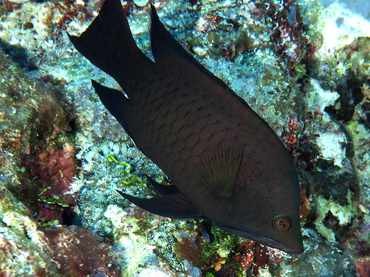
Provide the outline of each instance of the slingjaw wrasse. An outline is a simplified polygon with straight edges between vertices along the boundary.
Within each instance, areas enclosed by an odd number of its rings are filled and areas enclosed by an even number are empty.
[[[125,93],[101,85],[92,80],[94,88],[105,106],[123,127],[143,153],[161,168],[173,183],[172,187],[153,183],[162,196],[149,199],[141,199],[119,192],[126,198],[144,209],[156,214],[172,218],[204,217],[213,220],[218,227],[234,234],[251,239],[293,254],[303,252],[299,218],[299,209],[300,197],[298,179],[291,156],[269,126],[248,105],[220,80],[202,66],[187,52],[179,44],[164,27],[159,20],[155,8],[151,6],[151,47],[155,62],[142,53],[133,40],[120,0],[106,0],[97,16],[85,32],[79,37],[70,36],[71,41],[78,51],[98,67],[113,77],[119,84]]]

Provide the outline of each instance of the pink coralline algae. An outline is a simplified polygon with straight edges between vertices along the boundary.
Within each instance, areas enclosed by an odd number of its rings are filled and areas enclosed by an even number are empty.
[[[52,257],[55,262],[59,264],[60,272],[65,276],[82,277],[94,274],[94,276],[119,276],[120,269],[119,265],[116,265],[112,259],[114,257],[110,253],[110,249],[97,234],[87,229],[73,226],[74,227],[49,228],[43,231],[47,238]]]
[[[370,247],[368,243],[369,233],[369,228],[370,226],[365,224],[365,219],[363,215],[360,215],[357,219],[357,225],[349,232],[345,236],[340,243],[342,247],[346,250],[347,255],[355,262],[358,277],[366,277],[370,276]]]
[[[243,271],[249,269],[253,272],[253,276],[259,276],[259,269],[265,267],[270,264],[274,264],[283,260],[283,256],[280,254],[275,252],[275,250],[254,241],[245,238],[245,242],[241,243],[237,249],[237,253],[234,257],[234,260],[241,262],[241,267]]]
[[[370,258],[368,257],[362,257],[358,259],[355,262],[357,269],[357,276],[362,277],[366,277],[370,276]]]
[[[46,147],[39,147],[42,151],[34,153],[33,157],[25,162],[25,165],[31,176],[39,185],[39,187],[42,191],[39,198],[40,219],[44,221],[57,220],[63,224],[63,212],[67,209],[72,209],[73,206],[77,205],[77,195],[70,193],[72,179],[76,172],[76,163],[74,150],[70,143],[65,143],[64,147],[58,150]]]

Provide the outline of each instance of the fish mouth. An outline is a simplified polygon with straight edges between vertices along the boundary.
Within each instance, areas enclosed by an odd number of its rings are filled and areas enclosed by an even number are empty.
[[[260,235],[251,235],[250,237],[254,240],[255,240],[261,243],[270,247],[276,248],[281,250],[289,254],[295,255],[303,252],[303,247],[302,242],[300,246],[292,248],[293,247],[289,247],[277,241],[270,238],[265,237]]]
[[[244,238],[251,239],[270,247],[279,249],[289,254],[295,255],[298,254],[302,253],[304,251],[303,246],[302,240],[298,240],[295,244],[293,241],[292,245],[287,246],[287,245],[280,242],[264,236],[256,234],[254,234],[224,225],[220,223],[216,222],[215,221],[215,225],[221,229]]]

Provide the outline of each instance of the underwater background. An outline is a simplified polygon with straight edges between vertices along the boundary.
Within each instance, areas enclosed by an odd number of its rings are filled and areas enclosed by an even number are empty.
[[[97,15],[104,0],[46,1],[2,0],[0,6],[0,276],[208,276],[370,276],[370,153],[370,1],[328,0],[275,1],[271,0],[239,1],[194,0],[168,1],[131,0],[122,2],[134,37],[139,47],[150,57],[149,22],[149,2],[155,6],[161,21],[182,46],[186,49],[203,65],[226,83],[268,122],[292,154],[300,178],[301,198],[300,216],[305,252],[292,256],[283,252],[225,232],[206,221],[198,219],[179,220],[161,217],[142,210],[121,197],[115,189],[141,197],[156,195],[154,189],[148,184],[147,175],[159,182],[168,182],[166,175],[139,151],[126,133],[105,108],[91,87],[91,78],[108,87],[118,87],[114,80],[87,61],[70,43],[67,34],[80,35]]]

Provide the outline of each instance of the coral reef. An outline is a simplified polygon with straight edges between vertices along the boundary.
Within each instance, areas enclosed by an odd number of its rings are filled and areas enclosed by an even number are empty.
[[[4,186],[4,181],[0,182],[0,221],[1,225],[0,240],[0,275],[5,276],[42,276],[58,274],[58,270],[57,266],[48,254],[48,246],[45,240],[44,234],[39,230],[35,221],[30,218],[30,213],[26,206],[17,200]]]
[[[114,258],[111,254],[111,248],[103,242],[104,241],[91,231],[74,226],[72,227],[57,226],[45,229],[38,226],[37,222],[31,218],[29,209],[16,198],[4,186],[4,182],[0,181],[0,276],[86,276],[87,274],[100,273],[109,276],[119,276],[120,269],[115,263]]]
[[[71,183],[76,171],[75,153],[70,143],[66,143],[63,149],[57,150],[48,148],[40,152],[35,151],[35,153],[32,158],[24,162],[24,166],[28,170],[30,175],[40,183],[39,187],[42,191],[39,195],[40,218],[44,221],[56,220],[65,225],[63,214],[65,214],[69,211],[73,210],[73,206],[77,206],[77,193],[71,191]],[[40,143],[37,147],[42,149],[47,147],[39,147]]]
[[[49,85],[45,85],[40,81],[27,76],[10,60],[0,53],[2,78],[1,86],[2,96],[0,102],[2,113],[1,143],[2,149],[1,161],[2,166],[0,172],[4,179],[8,180],[9,189],[35,212],[39,194],[43,188],[50,187],[50,191],[60,196],[64,193],[66,188],[74,176],[76,167],[73,148],[69,142],[68,136],[73,132],[72,123],[72,110],[67,106],[67,102],[58,89]],[[65,187],[60,190],[59,186]]]
[[[271,264],[275,264],[283,260],[284,256],[283,252],[267,247],[259,243],[257,243],[251,240],[245,239],[245,241],[238,246],[236,255],[234,257],[235,260],[241,262],[241,267],[243,270],[247,270],[253,274],[253,276],[259,276],[259,272],[264,269]]]
[[[81,213],[82,223],[84,227],[93,229],[102,235],[111,235],[114,231],[114,226],[108,218],[104,214],[115,205],[122,207],[127,207],[130,203],[120,195],[117,190],[125,192],[132,195],[139,195],[143,197],[151,195],[151,191],[146,187],[146,175],[165,178],[163,174],[157,166],[155,165],[138,150],[131,140],[117,142],[105,140],[100,143],[79,153],[78,157],[82,159],[82,171],[79,177],[75,182],[81,191],[79,199],[79,206]]]
[[[338,247],[329,243],[324,239],[308,228],[304,234],[304,242],[305,252],[296,257],[285,257],[281,262],[270,265],[270,271],[272,276],[303,276],[307,277],[322,276],[355,276],[356,268],[352,260]]]
[[[222,79],[257,112],[266,120],[286,144],[296,163],[301,185],[301,221],[306,252],[299,256],[283,256],[264,246],[242,240],[202,221],[166,219],[146,212],[130,204],[117,193],[116,189],[141,197],[150,197],[156,194],[146,182],[146,174],[161,182],[167,179],[164,174],[134,146],[125,132],[103,106],[91,88],[90,78],[113,88],[117,84],[85,60],[71,46],[64,31],[80,34],[93,19],[102,3],[98,1],[82,1],[50,2],[5,1],[0,4],[0,75],[0,143],[1,147],[0,166],[0,275],[69,276],[119,276],[146,276],[157,274],[161,276],[251,276],[308,276],[368,276],[370,268],[369,232],[370,228],[370,181],[369,131],[370,89],[369,22],[335,2],[322,7],[318,1],[303,0],[295,1],[160,1],[154,3],[165,26],[199,61]],[[149,36],[146,27],[148,23],[148,0],[123,1],[136,42],[150,56]],[[104,236],[103,240],[89,230],[70,225],[80,224]],[[90,260],[85,258],[84,252],[94,253]]]
[[[69,228],[59,225],[59,223],[67,224],[67,209],[76,204],[76,195],[69,187],[77,167],[73,145],[73,112],[68,103],[60,92],[61,88],[57,88],[29,76],[4,54],[0,53],[0,67],[2,76],[0,105],[1,109],[1,131],[0,205],[1,238],[0,243],[0,276],[84,276],[88,273],[99,273],[117,277],[120,270],[112,266],[112,257],[108,254],[110,250],[93,232],[76,227]],[[44,229],[40,225],[54,226],[53,231]],[[89,256],[90,261],[85,258],[86,251],[98,254]]]
[[[180,261],[189,257],[184,258],[180,245],[177,244],[178,240],[176,237],[176,232],[187,231],[194,231],[195,226],[193,220],[186,220],[185,222],[177,220],[169,222],[170,221],[166,220],[160,222],[157,228],[153,228],[147,235],[147,241],[149,245],[156,246],[154,251],[161,261],[162,260],[170,263],[170,265],[175,272],[186,272],[186,266]],[[195,266],[201,265],[190,259],[189,262]],[[200,260],[196,254],[192,256],[198,261]],[[194,248],[189,249],[193,254]],[[189,251],[184,251],[188,254],[189,254]],[[191,270],[188,265],[188,271]],[[184,273],[183,276],[187,276]],[[175,252],[173,249],[174,246]]]
[[[50,227],[43,230],[50,250],[52,259],[57,263],[61,273],[67,276],[86,276],[90,275],[113,276],[120,276],[120,266],[115,263],[111,248],[103,243],[103,239],[89,230],[82,228],[73,226],[68,228],[67,227],[57,228]]]

